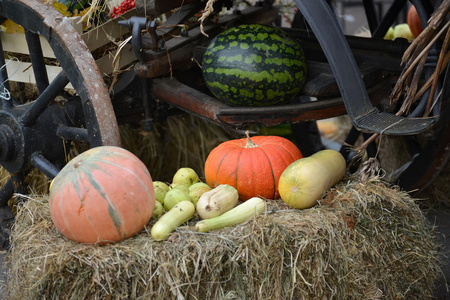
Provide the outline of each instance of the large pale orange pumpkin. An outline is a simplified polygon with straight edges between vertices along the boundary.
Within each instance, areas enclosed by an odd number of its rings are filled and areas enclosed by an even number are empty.
[[[77,242],[91,244],[95,243],[102,244],[117,242],[130,237],[141,231],[148,222],[152,216],[155,204],[155,196],[152,178],[145,165],[132,153],[122,148],[109,146],[101,146],[84,152],[69,162],[54,179],[51,186],[49,202],[51,218],[57,229],[66,237]]]
[[[229,184],[237,189],[241,200],[244,201],[256,196],[262,197],[268,199],[279,199],[278,186],[279,178],[286,167],[296,160],[303,158],[301,152],[292,142],[285,138],[277,136],[256,136],[227,141],[214,148],[210,153],[205,163],[205,178],[208,185],[215,187],[221,184]]]

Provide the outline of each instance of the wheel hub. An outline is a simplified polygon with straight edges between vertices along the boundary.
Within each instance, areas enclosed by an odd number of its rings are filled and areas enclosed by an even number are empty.
[[[29,105],[25,105],[6,111],[0,111],[0,163],[9,173],[17,173],[28,169],[30,164],[30,158],[33,153],[39,153],[52,162],[63,162],[66,155],[64,141],[55,134],[58,126],[67,124],[63,111],[56,105],[49,106],[36,121],[32,126],[28,127],[21,123],[21,117],[25,111],[29,108]]]
[[[6,161],[11,159],[14,155],[15,150],[14,141],[14,133],[10,126],[6,125],[7,124],[4,124],[0,125],[0,161]]]
[[[25,163],[25,159],[24,152],[25,147],[24,128],[21,126],[16,117],[9,112],[5,111],[0,111],[0,164],[7,170],[11,173],[15,173],[22,170]]]

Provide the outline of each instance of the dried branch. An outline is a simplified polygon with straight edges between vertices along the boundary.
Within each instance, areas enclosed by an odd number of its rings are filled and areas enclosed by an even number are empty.
[[[405,66],[396,83],[390,95],[391,103],[396,103],[404,93],[406,95],[401,107],[395,115],[403,115],[408,113],[411,107],[431,85],[431,91],[423,117],[428,117],[432,107],[433,107],[437,84],[439,77],[450,61],[450,53],[447,52],[450,45],[450,21],[443,25],[450,11],[450,1],[444,1],[431,17],[426,28],[422,32],[411,44],[405,52],[402,58],[402,62]],[[418,89],[419,83],[428,54],[432,46],[445,32],[445,39],[440,53],[435,71],[420,89]],[[362,151],[379,136],[383,133],[376,133],[355,149],[359,153]]]
[[[414,102],[418,100],[429,87],[430,87],[434,77],[437,76],[441,75],[443,71],[444,71],[450,60],[450,53],[447,53],[444,59],[443,60],[442,67],[439,73],[439,75],[435,75],[437,74],[436,70],[433,74],[421,88],[416,94],[414,100],[413,99]]]
[[[426,39],[426,37],[433,36],[435,31],[440,27],[443,21],[445,21],[446,17],[450,11],[450,1],[444,1],[436,11],[431,17],[428,23],[428,25],[421,33],[412,43],[405,52],[402,60],[403,62],[409,59],[411,52],[417,48],[418,44],[422,44],[422,40]]]
[[[447,31],[441,51],[438,60],[436,67],[435,74],[440,74],[440,71],[442,67],[443,60],[447,51],[450,41],[450,30],[447,30]],[[438,82],[439,76],[432,76],[433,80],[427,105],[424,115],[424,116],[428,116],[430,112],[431,106],[432,105],[437,86]],[[450,23],[449,21],[446,25],[447,26],[447,28]]]
[[[421,36],[423,37],[422,43],[412,44],[408,47],[407,51],[412,48],[415,48],[414,54],[412,56],[405,53],[403,58],[404,60],[407,55],[410,59],[406,61],[406,65],[395,86],[391,94],[391,102],[396,103],[403,91],[407,90],[409,86],[411,86],[412,77],[410,77],[412,72],[414,72],[418,64],[422,62],[423,58],[427,56],[429,51],[433,45],[445,31],[450,26],[450,22],[449,22],[431,39],[431,35],[427,35],[425,36],[421,34],[417,39]],[[428,31],[429,33],[434,34],[434,31]],[[429,42],[425,44],[426,41],[430,41]]]

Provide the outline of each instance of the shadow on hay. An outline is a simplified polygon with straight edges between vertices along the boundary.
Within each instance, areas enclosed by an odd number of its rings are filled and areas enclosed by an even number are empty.
[[[204,234],[192,231],[197,217],[178,229],[164,242],[154,242],[149,233],[153,221],[137,236],[115,244],[104,246],[83,245],[66,239],[56,231],[50,219],[46,196],[31,198],[20,211],[14,231],[12,251],[8,257],[7,299],[213,299],[423,299],[431,297],[436,278],[440,276],[440,246],[436,239],[434,229],[426,219],[415,201],[405,193],[374,180],[363,186],[351,179],[346,179],[324,197],[316,207],[306,210],[290,209],[281,200],[269,201],[265,214],[244,224]]]

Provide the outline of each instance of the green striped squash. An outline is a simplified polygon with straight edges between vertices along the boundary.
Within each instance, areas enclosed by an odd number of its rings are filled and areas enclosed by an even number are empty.
[[[280,104],[288,102],[300,91],[304,84],[306,75],[306,65],[303,51],[297,42],[280,29],[264,25],[252,24],[248,25],[242,25],[228,29],[214,38],[208,46],[203,58],[202,67],[203,76],[207,86],[217,99],[231,106],[264,106]]]

